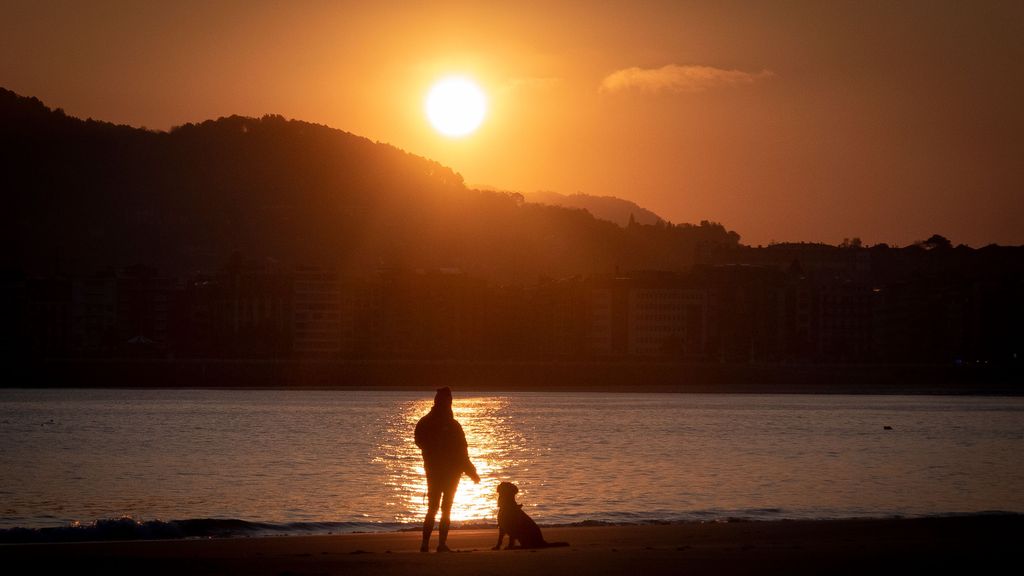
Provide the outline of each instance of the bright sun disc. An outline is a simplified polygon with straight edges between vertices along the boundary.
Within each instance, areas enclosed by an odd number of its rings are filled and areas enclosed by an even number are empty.
[[[435,83],[426,97],[425,106],[427,118],[436,130],[445,136],[454,137],[466,136],[476,130],[482,122],[486,112],[486,98],[479,86],[469,79],[462,77],[447,77]]]

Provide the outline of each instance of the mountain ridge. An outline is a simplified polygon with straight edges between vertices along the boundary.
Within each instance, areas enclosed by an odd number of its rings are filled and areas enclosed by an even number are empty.
[[[623,227],[628,226],[631,219],[637,224],[646,225],[655,225],[667,221],[654,212],[643,207],[632,201],[614,196],[600,196],[581,193],[563,194],[556,192],[542,190],[523,194],[528,201],[570,208],[583,208],[599,219],[611,221]]]
[[[1,161],[14,191],[3,221],[4,239],[15,248],[3,256],[3,267],[30,272],[61,270],[78,271],[143,262],[174,273],[218,268],[232,252],[295,264],[324,266],[352,272],[383,268],[454,267],[507,282],[611,270],[615,267],[681,269],[692,264],[694,249],[704,241],[736,246],[740,237],[718,224],[686,225],[640,225],[627,230],[580,210],[530,203],[521,195],[468,188],[457,171],[429,159],[334,128],[275,115],[256,118],[229,116],[157,131],[71,117],[38,101],[0,88],[0,141],[10,153]]]

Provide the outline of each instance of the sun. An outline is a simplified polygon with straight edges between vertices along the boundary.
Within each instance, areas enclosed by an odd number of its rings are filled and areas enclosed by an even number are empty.
[[[455,138],[467,136],[477,130],[483,121],[487,110],[487,99],[482,89],[470,79],[462,76],[448,76],[437,81],[431,88],[426,97],[425,110],[427,118],[433,127],[443,135]]]

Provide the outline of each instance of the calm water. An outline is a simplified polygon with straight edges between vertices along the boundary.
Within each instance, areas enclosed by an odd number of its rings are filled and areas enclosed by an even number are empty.
[[[494,521],[494,488],[501,479],[518,483],[525,508],[541,523],[670,521],[732,518],[821,518],[904,515],[909,516],[993,511],[1024,512],[1024,398],[845,396],[787,396],[558,393],[457,394],[454,411],[467,432],[471,454],[484,481],[476,486],[464,477],[452,516],[461,521]],[[432,393],[393,392],[144,390],[0,390],[0,528],[60,526],[128,515],[138,520],[232,519],[317,530],[393,529],[419,522],[424,507],[421,459],[411,439],[414,423],[430,408]]]

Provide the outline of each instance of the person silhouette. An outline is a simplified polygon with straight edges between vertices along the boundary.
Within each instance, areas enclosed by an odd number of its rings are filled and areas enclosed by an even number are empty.
[[[449,387],[437,389],[431,411],[419,420],[415,428],[415,442],[422,452],[427,483],[428,507],[423,526],[421,552],[427,552],[439,504],[442,512],[439,528],[439,538],[437,552],[450,552],[446,544],[450,523],[450,513],[454,498],[461,477],[464,472],[477,484],[480,480],[475,467],[469,459],[467,442],[461,425],[455,420],[452,410],[452,394]]]

